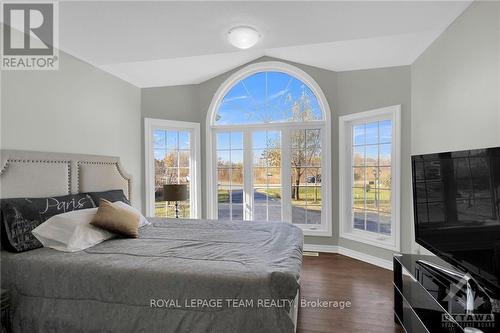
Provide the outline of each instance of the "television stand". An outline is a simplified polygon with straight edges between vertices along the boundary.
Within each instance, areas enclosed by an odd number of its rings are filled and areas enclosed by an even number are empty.
[[[494,313],[493,309],[497,308],[496,301],[492,300],[476,282],[467,275],[441,259],[437,257],[408,254],[396,254],[393,259],[394,269],[394,307],[395,321],[404,327],[406,332],[413,333],[427,332],[466,333],[479,333],[500,332],[500,313]]]

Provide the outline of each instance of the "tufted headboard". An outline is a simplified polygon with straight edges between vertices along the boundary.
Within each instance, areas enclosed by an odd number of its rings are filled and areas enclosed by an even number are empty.
[[[130,201],[131,196],[131,176],[124,171],[118,157],[47,152],[24,151],[18,150],[0,150],[0,198],[33,197],[45,197],[63,195],[74,193],[100,191],[116,189],[121,189]]]

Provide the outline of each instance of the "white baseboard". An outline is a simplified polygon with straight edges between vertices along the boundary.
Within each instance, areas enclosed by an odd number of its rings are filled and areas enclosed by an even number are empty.
[[[310,251],[340,254],[349,257],[366,262],[385,269],[392,270],[393,264],[391,260],[382,259],[374,256],[340,246],[326,245],[304,244],[304,251]]]

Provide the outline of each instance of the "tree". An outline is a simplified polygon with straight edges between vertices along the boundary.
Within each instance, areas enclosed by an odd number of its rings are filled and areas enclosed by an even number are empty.
[[[300,182],[304,175],[307,166],[311,166],[320,162],[320,156],[321,150],[320,146],[321,140],[320,130],[293,130],[291,136],[292,152],[291,161],[293,169],[292,172],[292,181],[295,185],[292,189],[292,198],[300,201]],[[311,97],[304,88],[301,95],[301,97],[292,105],[292,121],[297,122],[316,120],[311,105]],[[317,174],[314,178],[318,178]]]
[[[299,192],[300,181],[303,177],[307,166],[319,165],[321,149],[320,147],[321,139],[320,130],[315,129],[309,130],[298,129],[292,130],[291,135],[292,153],[291,157],[292,171],[292,184],[296,184],[292,189],[292,198],[300,201],[300,190]],[[291,116],[290,121],[299,123],[306,121],[316,120],[311,103],[311,99],[316,97],[310,95],[308,91],[303,87],[300,98],[293,102],[291,109]],[[278,142],[270,144],[268,142],[268,147],[264,151],[262,157],[267,159],[269,166],[280,166],[281,162],[281,152]],[[317,171],[314,176],[315,180],[322,177]],[[292,97],[290,93],[286,100],[291,101]]]

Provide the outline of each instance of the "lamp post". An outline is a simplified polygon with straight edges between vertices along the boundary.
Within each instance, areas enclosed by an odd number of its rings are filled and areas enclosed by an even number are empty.
[[[183,184],[167,184],[163,186],[163,200],[168,202],[175,201],[175,214],[176,218],[179,218],[179,201],[184,201],[188,199],[188,192],[187,185]]]

